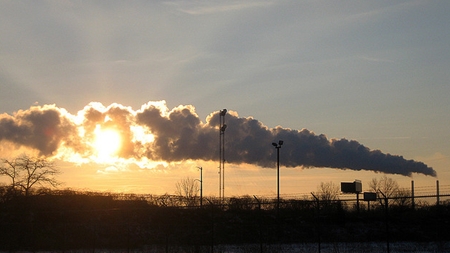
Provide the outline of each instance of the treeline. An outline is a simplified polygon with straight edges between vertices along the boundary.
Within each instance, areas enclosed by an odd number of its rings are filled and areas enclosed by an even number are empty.
[[[416,241],[450,241],[450,235],[447,231],[450,219],[450,204],[405,206],[393,203],[386,207],[382,202],[374,203],[370,211],[362,205],[357,209],[354,202],[348,203],[338,200],[290,200],[282,199],[278,209],[275,200],[246,196],[228,199],[222,202],[213,198],[204,198],[202,206],[176,205],[178,196],[131,195],[68,191],[40,191],[25,195],[2,192],[0,202],[0,250],[57,250],[62,251],[72,249],[140,249],[154,245],[166,248],[168,253],[170,247],[184,247],[196,252],[209,252],[214,245],[223,244],[254,244],[264,246],[283,243],[326,242]]]

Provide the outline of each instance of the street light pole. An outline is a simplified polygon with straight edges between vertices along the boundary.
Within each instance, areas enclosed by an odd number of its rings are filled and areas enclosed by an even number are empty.
[[[278,143],[273,142],[272,144],[277,150],[277,204],[276,209],[277,207],[277,213],[279,209],[280,197],[280,190],[279,173],[279,166],[280,164],[279,159],[280,149],[283,144],[283,141],[281,140],[280,139]]]
[[[202,207],[202,186],[203,182],[202,175],[202,167],[198,167],[200,171],[200,207]]]
[[[227,112],[227,109],[222,109],[224,110],[220,110],[219,118],[220,116],[219,135],[220,139],[219,140],[219,151],[220,155],[219,162],[219,199],[224,200],[225,180],[225,131],[227,127],[225,123],[225,116]]]

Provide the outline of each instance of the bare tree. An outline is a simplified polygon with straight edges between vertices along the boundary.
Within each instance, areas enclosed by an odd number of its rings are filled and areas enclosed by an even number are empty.
[[[402,208],[406,208],[412,206],[412,202],[411,195],[410,191],[404,188],[399,188],[399,189],[396,193],[393,200],[393,204],[397,206]]]
[[[372,191],[376,192],[378,196],[377,197],[380,201],[381,204],[385,196],[387,199],[391,198],[395,198],[399,194],[400,190],[398,183],[395,180],[384,175],[384,176],[379,179],[373,178],[371,182],[369,183],[369,187]]]
[[[317,196],[318,197],[320,201],[330,202],[338,200],[339,198],[340,189],[339,186],[330,181],[330,182],[323,183],[325,182],[321,182],[320,186],[318,187]]]
[[[31,194],[32,188],[38,185],[43,186],[47,185],[54,187],[58,186],[60,183],[55,179],[55,175],[59,174],[59,170],[55,167],[54,163],[44,158],[30,157],[26,155],[23,155],[11,160],[5,159],[2,160],[3,164],[0,168],[0,175],[8,177],[10,180],[9,188],[15,191],[23,192],[27,196]]]
[[[195,205],[197,197],[197,195],[199,191],[199,185],[196,179],[192,179],[192,178],[187,177],[183,179],[176,183],[176,190],[175,194],[179,196],[184,200],[184,204],[187,206],[191,206]]]
[[[161,195],[156,198],[156,205],[164,207],[175,207],[180,205],[179,196],[170,195],[166,193],[162,195]]]
[[[339,200],[339,196],[340,190],[339,186],[335,184],[331,181],[327,182],[321,182],[321,184],[317,187],[317,191],[316,194],[312,193],[318,208],[325,210],[323,209],[331,210],[337,207],[341,207],[341,204]]]

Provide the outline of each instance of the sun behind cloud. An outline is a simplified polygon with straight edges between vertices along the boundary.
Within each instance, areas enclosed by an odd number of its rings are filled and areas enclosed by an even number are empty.
[[[98,125],[95,130],[95,139],[93,143],[93,148],[94,146],[97,156],[98,162],[106,162],[114,158],[117,154],[121,147],[122,140],[119,132],[111,128],[103,129]]]

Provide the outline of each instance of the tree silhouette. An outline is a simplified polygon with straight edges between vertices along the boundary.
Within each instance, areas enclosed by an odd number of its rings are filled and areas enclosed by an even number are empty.
[[[391,178],[389,178],[385,175],[379,179],[373,178],[371,182],[369,184],[369,188],[373,191],[377,193],[377,199],[379,200],[380,204],[383,204],[383,201],[384,197],[388,198],[393,198],[398,197],[399,192],[400,188],[399,187],[398,182]],[[391,202],[393,201],[388,201]]]
[[[23,155],[10,160],[6,159],[2,159],[3,164],[0,168],[0,175],[8,177],[11,181],[9,186],[11,190],[25,194],[25,196],[29,196],[33,187],[37,185],[42,186],[48,185],[54,187],[58,186],[60,183],[55,179],[55,175],[59,174],[59,170],[55,166],[53,162],[48,160],[45,158],[31,157],[27,155]]]
[[[333,201],[335,201],[339,199],[339,196],[340,190],[339,186],[335,184],[331,181],[327,182],[321,182],[320,186],[318,188],[317,194],[320,201],[323,201],[329,203]]]
[[[177,195],[182,198],[183,201],[186,206],[192,206],[196,204],[197,195],[199,191],[199,186],[197,180],[188,177],[183,179],[176,183],[176,195]]]

